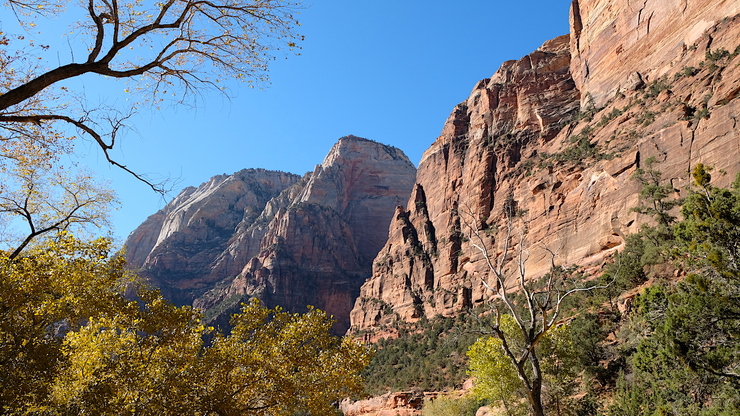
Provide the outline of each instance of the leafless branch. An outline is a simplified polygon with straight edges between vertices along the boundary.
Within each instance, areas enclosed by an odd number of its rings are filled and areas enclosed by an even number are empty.
[[[292,14],[296,6],[289,1],[277,0],[252,1],[232,0],[169,0],[159,3],[112,0],[88,0],[83,6],[87,18],[78,24],[88,38],[89,48],[84,61],[61,64],[48,70],[21,67],[24,57],[22,53],[13,55],[0,50],[0,56],[3,67],[0,75],[0,127],[15,134],[1,139],[6,142],[25,135],[25,128],[14,128],[12,124],[39,123],[59,121],[73,126],[95,140],[111,164],[133,175],[160,193],[163,188],[112,158],[109,152],[115,144],[116,130],[100,130],[99,124],[73,116],[75,109],[53,103],[65,102],[69,95],[64,92],[48,94],[49,88],[69,79],[88,74],[96,74],[114,78],[132,79],[143,84],[144,77],[154,80],[153,100],[159,100],[162,93],[159,89],[162,85],[178,86],[185,96],[205,87],[214,87],[220,91],[217,81],[222,77],[263,79],[270,53],[282,47],[292,49],[298,36],[293,32],[297,23]],[[63,11],[63,4],[46,0],[9,0],[8,5],[17,14],[20,21],[33,20],[35,14],[47,15],[58,14]],[[0,36],[0,44],[8,45],[9,39]],[[156,44],[150,55],[144,53]],[[41,100],[42,93],[48,95]]]
[[[511,334],[506,334],[501,326],[501,315],[497,306],[494,310],[496,321],[491,332],[501,341],[503,351],[515,367],[519,378],[526,387],[533,414],[543,415],[541,397],[543,376],[537,351],[537,347],[552,328],[556,325],[561,314],[561,308],[564,300],[577,293],[607,288],[611,285],[616,277],[616,272],[611,282],[602,285],[562,288],[562,273],[569,274],[572,270],[557,267],[555,261],[556,253],[549,248],[545,248],[550,254],[551,271],[542,281],[536,282],[527,274],[526,264],[529,259],[529,251],[526,246],[527,223],[523,220],[517,228],[514,224],[514,216],[511,207],[507,206],[504,211],[504,228],[489,237],[490,241],[486,241],[475,219],[474,211],[468,207],[464,210],[459,210],[460,221],[465,227],[470,246],[481,254],[490,274],[496,278],[496,288],[492,287],[481,277],[484,288],[494,293],[494,297],[503,303],[519,329],[522,343],[516,352],[510,341]],[[506,276],[505,266],[512,248],[516,249],[515,255],[511,257],[515,264],[516,276]],[[522,312],[510,296],[515,290],[523,297]],[[516,281],[516,288],[511,288],[506,284],[509,277]],[[499,253],[492,255],[490,247],[503,247]],[[536,284],[544,284],[544,288],[538,290]],[[526,312],[528,319],[521,317]],[[517,244],[512,246],[515,238]]]

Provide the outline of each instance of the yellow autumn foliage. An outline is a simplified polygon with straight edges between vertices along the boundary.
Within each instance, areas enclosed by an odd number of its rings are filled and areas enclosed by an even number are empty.
[[[360,371],[368,363],[369,355],[365,348],[350,339],[331,336],[329,330],[333,321],[323,312],[312,308],[302,314],[285,312],[279,308],[269,309],[255,301],[243,306],[242,312],[233,316],[231,333],[224,334],[204,325],[198,312],[188,307],[177,307],[165,301],[157,291],[143,288],[124,269],[124,259],[110,255],[111,243],[103,238],[86,244],[67,234],[14,260],[0,256],[0,385],[0,414],[189,415],[330,415],[336,413],[335,402],[361,389]]]

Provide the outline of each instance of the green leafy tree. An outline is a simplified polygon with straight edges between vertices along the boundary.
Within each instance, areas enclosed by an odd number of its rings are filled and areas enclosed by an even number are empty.
[[[658,163],[653,156],[644,161],[645,168],[637,168],[632,178],[642,185],[640,193],[640,199],[643,204],[633,208],[633,211],[641,213],[653,217],[660,226],[664,229],[676,221],[676,217],[669,212],[682,204],[681,198],[668,198],[677,193],[671,184],[662,182],[662,173],[654,167]]]
[[[477,397],[502,406],[509,415],[524,415],[529,413],[529,403],[521,399],[527,396],[527,388],[510,358],[502,340],[497,337],[489,336],[480,339],[472,345],[467,354],[470,360],[469,373],[476,380],[473,392]],[[565,324],[552,329],[546,333],[536,347],[543,376],[543,383],[546,406],[551,409],[553,414],[561,415],[570,414],[573,404],[570,397],[575,391],[575,380],[578,375],[578,351],[569,333],[569,327]],[[509,315],[502,315],[500,327],[505,334],[509,350],[520,350],[526,346],[526,339],[522,337],[514,319]]]
[[[740,339],[740,277],[736,262],[740,232],[740,175],[729,190],[711,186],[711,176],[707,167],[699,163],[693,170],[694,185],[681,209],[683,219],[670,228],[671,234],[666,237],[668,244],[663,244],[666,258],[672,260],[674,266],[686,272],[686,277],[677,282],[669,280],[649,288],[636,299],[634,311],[630,319],[630,327],[638,336],[634,351],[629,354],[630,376],[620,380],[614,402],[609,408],[609,415],[727,415],[740,413]]]
[[[476,379],[474,390],[476,397],[483,398],[500,405],[510,414],[525,414],[526,407],[521,399],[526,396],[525,386],[519,378],[514,364],[507,355],[503,347],[503,341],[498,338],[489,336],[478,340],[471,347],[467,353],[470,361],[469,368],[469,374]],[[511,333],[515,328],[515,324],[509,315],[504,315],[501,320],[505,331]]]
[[[679,244],[676,255],[691,272],[684,281],[679,284],[676,292],[671,298],[671,307],[666,315],[666,334],[675,353],[691,367],[740,384],[740,263],[740,173],[730,189],[723,189],[710,186],[711,177],[704,165],[698,164],[692,172],[697,190],[691,193],[682,208],[684,219],[676,226],[675,235]]]

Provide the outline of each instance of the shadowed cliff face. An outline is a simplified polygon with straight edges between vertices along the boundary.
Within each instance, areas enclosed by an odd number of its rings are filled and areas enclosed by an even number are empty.
[[[258,254],[258,242],[265,231],[258,220],[265,210],[266,205],[284,190],[299,181],[300,177],[293,174],[256,169],[247,169],[231,175],[216,176],[197,188],[191,187],[185,189],[160,211],[150,217],[129,236],[126,242],[128,263],[130,267],[137,270],[163,291],[166,296],[178,303],[187,304],[222,277],[211,272],[214,262],[231,243],[237,230],[248,234],[258,241],[242,246],[241,256],[250,257]]]
[[[301,179],[294,175],[276,172],[257,171],[261,174],[242,179],[243,171],[231,176],[216,177],[200,187],[187,189],[160,212],[154,215],[130,236],[128,242],[129,263],[160,287],[167,296],[180,303],[191,303],[204,310],[208,318],[224,324],[242,301],[256,295],[269,306],[279,305],[291,311],[304,311],[307,305],[313,305],[335,316],[337,333],[345,332],[349,325],[348,316],[361,285],[370,275],[372,261],[387,239],[387,231],[394,209],[408,199],[415,175],[415,167],[399,149],[349,135],[338,141],[321,165]]]
[[[486,260],[470,241],[470,226],[478,230],[492,261],[502,260],[512,276],[521,251],[528,276],[536,277],[547,273],[553,260],[556,264],[578,264],[597,268],[604,258],[624,245],[624,236],[650,220],[630,210],[638,204],[638,185],[630,177],[648,156],[656,159],[664,178],[672,183],[678,197],[689,183],[688,173],[699,162],[715,166],[715,171],[728,173],[717,179],[719,187],[728,185],[740,168],[736,97],[740,91],[740,55],[733,54],[740,43],[740,18],[714,19],[717,11],[708,4],[677,21],[683,26],[671,29],[692,39],[692,47],[677,49],[661,37],[654,45],[631,49],[629,58],[605,57],[605,51],[615,50],[619,37],[609,37],[594,10],[627,8],[627,3],[582,0],[574,3],[572,35],[548,41],[537,51],[517,61],[506,62],[491,78],[478,82],[469,98],[454,109],[439,138],[424,154],[417,173],[417,182],[406,208],[398,208],[389,232],[389,241],[376,257],[372,278],[362,288],[351,314],[351,333],[369,332],[368,337],[397,319],[414,321],[422,316],[452,315],[491,298],[482,282],[493,283]],[[673,16],[670,2],[642,2],[653,8],[655,3],[666,3],[660,13]],[[505,211],[516,213],[512,228],[507,228]],[[591,99],[590,96],[609,89],[608,99]],[[508,251],[503,251],[506,231],[511,230]],[[693,32],[700,21],[704,26],[697,36]],[[612,77],[626,76],[611,87]],[[589,55],[588,77],[582,75]],[[588,89],[589,99],[576,86]],[[578,61],[571,61],[571,53],[578,55]]]

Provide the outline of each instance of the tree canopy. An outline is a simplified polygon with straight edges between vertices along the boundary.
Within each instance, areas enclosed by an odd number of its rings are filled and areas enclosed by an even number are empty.
[[[311,308],[304,314],[288,313],[279,308],[269,309],[255,301],[245,305],[233,318],[231,333],[225,334],[203,325],[200,314],[189,307],[177,307],[165,301],[157,291],[144,287],[124,269],[124,258],[110,254],[111,243],[103,238],[87,243],[65,234],[12,260],[0,255],[0,385],[0,414],[44,414],[237,415],[335,414],[334,402],[362,390],[360,371],[368,362],[369,354],[363,347],[348,338],[332,337],[329,331],[333,321],[324,312]]]
[[[692,171],[694,183],[687,196],[680,204],[670,201],[666,202],[672,192],[651,192],[656,189],[669,189],[658,180],[643,183],[647,190],[642,197],[657,209],[649,213],[656,219],[656,227],[643,227],[640,232],[630,237],[621,256],[628,281],[627,289],[643,283],[648,275],[656,280],[636,297],[626,322],[616,335],[623,343],[612,362],[622,367],[612,402],[603,408],[606,414],[614,416],[663,415],[735,415],[740,409],[740,375],[738,371],[740,360],[740,297],[740,270],[737,266],[738,244],[740,233],[740,174],[729,189],[712,186],[709,166],[698,164]],[[681,221],[669,216],[666,208],[681,204]]]

